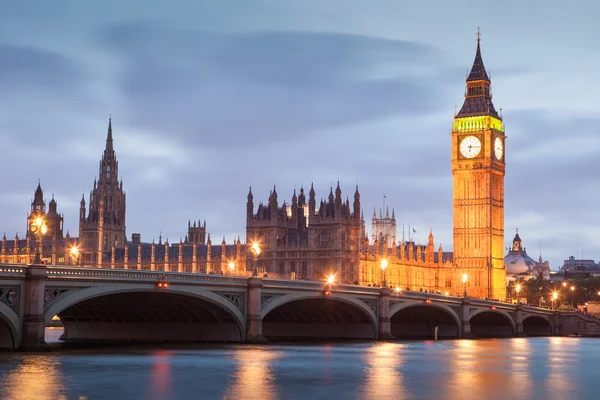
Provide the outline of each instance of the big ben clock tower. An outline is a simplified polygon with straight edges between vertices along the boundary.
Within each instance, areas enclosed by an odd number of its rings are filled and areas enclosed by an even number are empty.
[[[477,48],[474,63],[466,81],[465,100],[459,112],[455,115],[451,134],[452,148],[453,200],[453,227],[454,261],[458,268],[458,274],[468,273],[467,290],[469,296],[490,298],[504,300],[506,296],[506,288],[504,260],[504,207],[505,141],[504,124],[494,107],[490,88],[491,82],[483,64],[480,47],[480,35],[478,31]]]

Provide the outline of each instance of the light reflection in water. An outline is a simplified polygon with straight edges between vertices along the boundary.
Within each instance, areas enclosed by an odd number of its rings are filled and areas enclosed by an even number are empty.
[[[281,355],[274,349],[265,346],[263,347],[253,347],[245,348],[235,351],[233,357],[237,365],[232,384],[226,391],[224,399],[256,399],[267,400],[279,398],[274,381],[273,371],[276,361]]]
[[[6,382],[8,382],[7,398],[15,400],[29,400],[33,399],[40,400],[49,400],[66,399],[65,390],[63,385],[64,381],[59,370],[60,361],[51,356],[30,356],[24,358],[16,368],[12,370]]]
[[[404,363],[402,355],[405,346],[399,344],[389,343],[378,343],[369,350],[364,357],[365,369],[365,376],[364,399],[396,399],[400,400],[405,398],[405,389],[401,369]]]
[[[511,347],[505,351],[509,354],[514,354],[510,359],[508,368],[510,376],[508,384],[508,388],[513,391],[512,396],[516,399],[530,399],[533,394],[532,392],[531,365],[530,361],[532,349],[531,348],[531,342],[526,338],[512,338],[509,342]]]
[[[170,397],[172,393],[171,380],[171,360],[173,356],[172,351],[160,351],[152,354],[152,375],[149,398],[165,399]]]
[[[451,398],[461,399],[465,398],[480,399],[489,398],[499,393],[507,393],[506,372],[503,365],[505,354],[503,350],[506,345],[506,341],[496,340],[462,340],[455,342],[456,346],[452,347],[453,359],[451,363],[452,376],[448,383],[448,392]],[[464,397],[466,393],[469,397]]]
[[[573,386],[573,378],[569,367],[572,362],[577,362],[577,360],[573,355],[580,351],[579,346],[579,339],[570,338],[566,339],[558,337],[550,337],[547,350],[548,375],[546,379],[547,391],[557,398],[572,398],[576,388]]]

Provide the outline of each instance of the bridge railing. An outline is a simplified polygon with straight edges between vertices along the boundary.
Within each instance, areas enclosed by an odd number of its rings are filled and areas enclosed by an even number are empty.
[[[26,277],[27,267],[19,264],[0,264],[0,278],[17,279],[21,279]]]
[[[96,281],[131,281],[138,282],[143,281],[151,283],[152,282],[165,281],[170,283],[187,284],[197,284],[204,283],[245,286],[248,278],[231,276],[211,274],[186,273],[157,271],[110,269],[84,268],[78,267],[47,267],[47,273],[48,279],[60,280],[60,279]]]

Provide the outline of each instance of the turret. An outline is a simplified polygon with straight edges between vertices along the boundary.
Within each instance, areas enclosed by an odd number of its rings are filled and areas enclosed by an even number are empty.
[[[341,189],[338,180],[337,185],[335,192],[335,204],[336,210],[340,210],[342,208],[342,204]]]
[[[278,196],[277,194],[275,184],[271,195],[269,200],[269,204],[271,211],[271,218],[276,218],[278,207]]]
[[[316,201],[314,187],[313,183],[311,183],[311,187],[309,193],[309,217],[311,217],[311,218],[315,215],[316,209]]]
[[[224,235],[223,238],[221,245],[221,260],[223,261],[225,260],[227,256],[226,251],[227,249],[225,237]]]
[[[302,205],[306,204],[305,196],[303,187],[301,184],[300,192],[298,200],[298,205],[300,206],[304,206]]]
[[[253,195],[250,186],[249,191],[247,197],[247,219],[250,220],[252,219],[253,213]]]
[[[38,185],[36,189],[34,194],[34,198],[31,205],[31,209],[32,213],[38,213],[44,214],[45,212],[45,203],[43,197],[43,193],[40,182],[38,182]]]
[[[353,212],[355,218],[358,218],[361,213],[360,195],[358,187],[358,183],[356,186],[355,194],[354,192]]]

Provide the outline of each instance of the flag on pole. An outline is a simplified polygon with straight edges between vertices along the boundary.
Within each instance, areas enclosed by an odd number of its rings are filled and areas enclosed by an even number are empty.
[[[413,227],[412,229],[413,233],[417,233],[417,230]]]
[[[384,194],[383,197],[386,198],[388,197]]]

